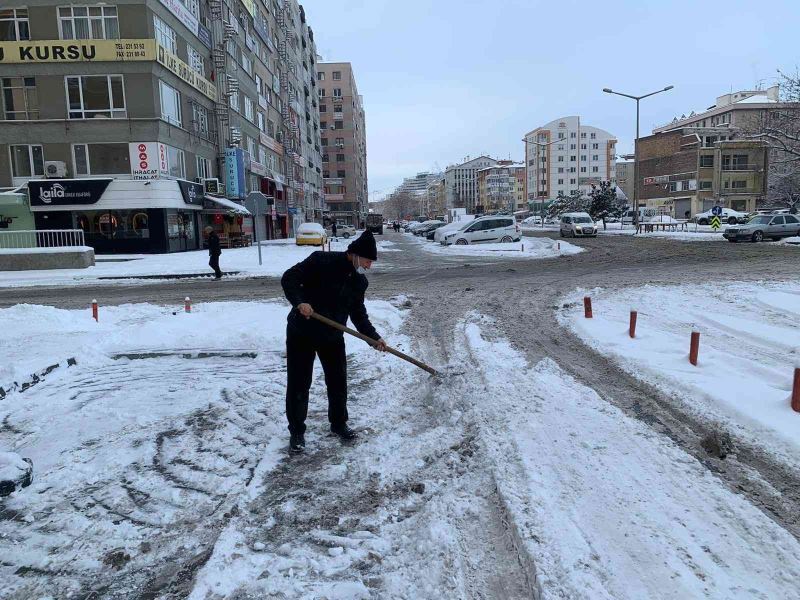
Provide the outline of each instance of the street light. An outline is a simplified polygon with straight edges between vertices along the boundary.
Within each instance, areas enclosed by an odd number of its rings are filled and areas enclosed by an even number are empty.
[[[529,140],[528,138],[523,138],[522,141],[526,143],[526,163],[527,163],[527,144],[531,143],[536,145],[538,147],[547,147],[553,144],[560,142],[564,142],[566,140],[558,138],[544,143],[533,140]],[[539,198],[539,178],[537,173],[536,182],[536,197]],[[544,210],[542,210],[542,228],[544,228]],[[537,151],[536,162],[538,172],[538,153]],[[547,173],[547,169],[550,169],[548,164],[545,169],[545,173]],[[526,172],[528,165],[526,164]]]
[[[635,183],[633,192],[633,225],[636,229],[639,219],[638,208],[639,188],[638,165],[639,161],[638,156],[639,126],[639,101],[653,95],[673,89],[674,85],[670,85],[659,90],[639,96],[632,95],[614,91],[609,88],[603,88],[603,92],[629,98],[636,101],[636,133],[634,159],[634,181]]]

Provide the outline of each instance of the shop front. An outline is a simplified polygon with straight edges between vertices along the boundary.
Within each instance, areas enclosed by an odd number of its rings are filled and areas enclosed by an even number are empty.
[[[30,202],[37,230],[56,229],[83,229],[87,246],[93,247],[96,253],[165,253],[200,249],[199,215],[202,209],[203,189],[201,185],[184,180],[156,179],[146,181],[99,178],[91,179],[38,180],[28,182]]]
[[[238,203],[228,199],[206,194],[203,203],[203,209],[200,215],[202,232],[210,225],[219,236],[221,245],[228,248],[233,247],[249,246],[253,240],[253,222],[251,213],[247,208]],[[205,245],[207,236],[203,233],[203,245]]]

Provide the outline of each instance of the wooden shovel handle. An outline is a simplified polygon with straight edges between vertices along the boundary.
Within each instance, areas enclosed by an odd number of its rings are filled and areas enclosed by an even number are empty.
[[[311,317],[342,332],[347,333],[364,341],[374,347],[378,345],[378,341],[371,338],[361,333],[315,312],[310,315]],[[386,351],[424,370],[433,375],[440,375],[436,370],[424,363],[413,358],[394,348],[387,346]]]

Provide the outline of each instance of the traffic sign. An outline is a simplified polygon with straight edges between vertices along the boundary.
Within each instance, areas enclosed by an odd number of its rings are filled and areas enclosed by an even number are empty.
[[[714,231],[718,230],[720,228],[721,224],[719,216],[715,216],[717,215],[711,217],[710,224],[711,226]]]
[[[717,205],[718,206],[715,206],[711,209],[712,215],[718,217],[722,215],[722,207]]]

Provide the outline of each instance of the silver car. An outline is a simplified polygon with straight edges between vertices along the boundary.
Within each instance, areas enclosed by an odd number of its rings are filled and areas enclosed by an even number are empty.
[[[722,236],[731,242],[746,241],[759,242],[767,238],[778,240],[784,237],[800,236],[800,220],[796,215],[787,214],[785,215],[760,215],[753,218],[745,224],[727,228]]]

